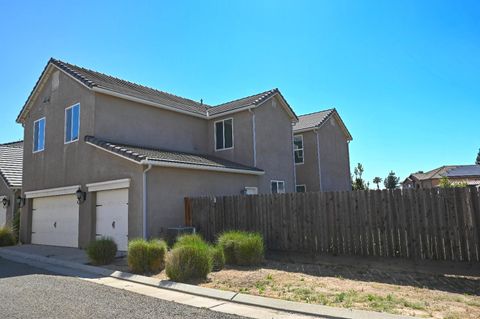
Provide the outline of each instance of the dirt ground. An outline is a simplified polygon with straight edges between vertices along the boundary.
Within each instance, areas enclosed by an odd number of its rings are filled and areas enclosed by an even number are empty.
[[[369,265],[362,265],[304,264],[268,260],[262,267],[256,268],[227,267],[222,271],[210,273],[206,282],[196,283],[200,286],[288,300],[339,307],[351,308],[430,318],[459,319],[480,319],[480,276],[465,276],[402,270],[385,267],[373,267]],[[125,260],[118,260],[111,268],[127,271]],[[152,277],[160,279],[167,279],[164,271]]]

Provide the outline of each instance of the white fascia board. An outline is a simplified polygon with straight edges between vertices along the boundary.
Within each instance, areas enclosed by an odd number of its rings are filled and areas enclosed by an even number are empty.
[[[208,119],[213,119],[225,116],[231,114],[249,110],[253,109],[257,107],[257,106],[252,104],[240,108],[227,111],[215,114],[216,115],[210,115],[209,114]]]
[[[147,100],[139,98],[124,94],[119,93],[109,90],[97,87],[93,87],[92,90],[96,92],[112,96],[131,101],[159,108],[167,110],[192,116],[204,119],[208,119],[206,115],[198,114],[197,113],[183,110]]]
[[[86,185],[88,192],[94,192],[107,190],[111,190],[129,188],[130,184],[130,180],[128,177],[127,179],[123,179],[107,181],[87,184]]]
[[[27,199],[34,198],[44,197],[55,196],[66,195],[71,194],[75,194],[76,192],[80,187],[80,185],[74,185],[76,186],[71,186],[56,188],[46,189],[34,191],[25,192],[25,196]]]
[[[230,173],[234,173],[252,175],[264,175],[264,171],[256,171],[237,169],[219,167],[209,166],[205,166],[193,164],[179,163],[165,162],[159,161],[145,160],[140,163],[144,165],[149,165],[161,167],[166,167],[177,168],[190,169],[199,170],[212,171]]]

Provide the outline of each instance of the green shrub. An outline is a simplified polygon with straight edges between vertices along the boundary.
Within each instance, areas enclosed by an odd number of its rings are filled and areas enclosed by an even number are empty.
[[[11,229],[7,227],[4,227],[0,228],[0,247],[6,246],[10,246],[15,245],[16,242],[15,237]]]
[[[212,260],[213,268],[214,271],[219,271],[223,269],[225,265],[225,256],[222,248],[218,246],[210,246],[209,248],[209,252]]]
[[[167,246],[164,241],[154,240],[147,241],[143,239],[136,239],[129,242],[128,249],[128,257],[127,255],[128,266],[130,270],[136,273],[143,274],[158,273],[163,270],[165,263],[165,257],[167,250]]]
[[[207,247],[208,245],[199,234],[189,234],[187,235],[183,235],[177,238],[177,240],[173,247],[173,248],[177,248],[181,246],[196,246]]]
[[[218,240],[218,244],[222,249],[224,253],[226,262],[227,264],[248,266],[257,265],[263,262],[264,258],[264,244],[262,236],[258,233],[252,233],[240,231],[230,231],[222,234]]]
[[[180,282],[184,282],[196,279],[206,279],[207,275],[212,271],[212,260],[208,246],[196,245],[186,245],[184,246],[179,246],[170,251],[166,260],[166,275],[172,280]]]
[[[110,264],[115,258],[117,251],[117,245],[112,238],[103,237],[92,242],[87,246],[86,252],[92,264],[97,265],[103,265]]]

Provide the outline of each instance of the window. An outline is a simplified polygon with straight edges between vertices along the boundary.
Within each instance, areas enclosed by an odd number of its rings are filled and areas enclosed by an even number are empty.
[[[294,147],[295,163],[298,164],[303,164],[304,162],[304,152],[303,139],[303,135],[296,135],[298,136],[294,136]]]
[[[45,146],[45,117],[34,122],[34,131],[33,152],[39,152],[44,150]]]
[[[222,150],[229,149],[233,148],[233,119],[232,118],[223,120],[215,122],[215,150]]]
[[[271,183],[271,192],[275,194],[276,193],[285,193],[285,185],[284,181],[278,181],[272,180]]]
[[[65,144],[73,142],[79,140],[80,114],[80,104],[76,104],[66,109],[65,110]]]
[[[296,192],[301,193],[305,193],[306,191],[306,185],[302,184],[303,185],[296,185]]]

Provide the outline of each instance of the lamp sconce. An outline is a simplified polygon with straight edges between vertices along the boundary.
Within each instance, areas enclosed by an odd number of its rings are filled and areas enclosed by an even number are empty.
[[[10,200],[6,197],[5,196],[2,200],[3,207],[6,208],[10,206]]]
[[[16,202],[19,208],[20,208],[24,207],[26,202],[26,198],[21,196],[19,196],[16,198]]]
[[[80,187],[76,192],[75,194],[77,199],[77,204],[79,204],[79,205],[86,201],[86,194],[87,196],[86,192],[83,192]]]

